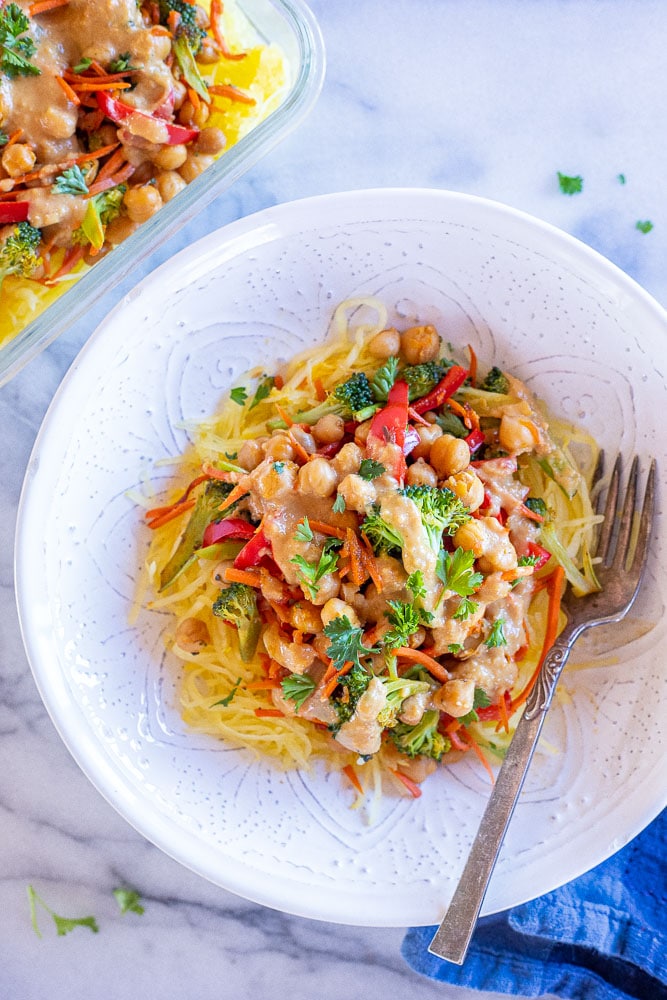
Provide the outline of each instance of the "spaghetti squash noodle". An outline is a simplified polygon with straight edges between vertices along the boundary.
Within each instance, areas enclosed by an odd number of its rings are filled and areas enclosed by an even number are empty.
[[[431,325],[392,328],[381,300],[355,298],[336,308],[327,340],[273,372],[254,371],[230,390],[216,415],[195,428],[195,445],[181,460],[175,493],[145,513],[152,536],[145,569],[154,607],[174,614],[167,644],[182,663],[181,710],[187,725],[290,767],[305,767],[315,757],[343,773],[358,793],[392,790],[417,797],[428,774],[470,752],[478,756],[492,775],[490,763],[501,758],[546,653],[561,626],[558,603],[566,580],[582,595],[598,588],[589,551],[597,520],[588,494],[598,449],[586,434],[550,417],[524,383],[495,367],[481,375],[473,349],[463,347],[458,358],[444,357],[441,333]]]

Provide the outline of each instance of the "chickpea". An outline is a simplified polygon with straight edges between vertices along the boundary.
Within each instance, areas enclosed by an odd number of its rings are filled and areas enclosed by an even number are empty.
[[[464,523],[456,532],[454,536],[455,545],[474,553],[476,559],[480,560],[480,569],[485,572],[506,571],[517,567],[517,555],[509,537],[509,532],[494,517],[483,517]]]
[[[401,351],[407,362],[413,365],[435,360],[438,356],[440,351],[440,337],[436,329],[431,325],[410,327],[400,335]]]
[[[54,107],[46,109],[40,116],[40,123],[48,135],[56,139],[63,139],[68,138],[74,134],[76,130],[77,117],[75,108],[71,111]]]
[[[465,715],[473,709],[475,684],[473,679],[454,678],[445,682],[439,690],[434,693],[432,701],[435,708],[457,718]]]
[[[467,469],[470,463],[470,450],[466,441],[448,434],[441,434],[432,445],[429,458],[432,465],[441,478],[456,475]]]
[[[270,500],[296,491],[298,467],[294,462],[284,460],[268,464],[262,463],[254,474],[256,478],[256,488],[262,500]]]
[[[368,419],[357,426],[355,430],[355,442],[362,445],[365,445],[367,441],[372,423],[372,419]]]
[[[117,128],[113,125],[109,123],[103,125],[94,132],[95,136],[99,141],[101,146],[104,146],[112,144],[118,141]]]
[[[150,183],[141,187],[129,189],[124,195],[123,202],[129,218],[134,222],[141,224],[153,216],[162,206],[163,202],[157,187]]]
[[[431,465],[420,458],[408,467],[406,474],[406,483],[409,485],[422,485],[437,486],[438,481],[438,477]]]
[[[175,170],[184,164],[187,158],[188,152],[187,147],[183,144],[176,144],[163,146],[152,156],[152,160],[155,165],[162,170]]]
[[[196,153],[189,153],[185,163],[179,168],[179,172],[182,178],[188,183],[190,183],[203,173],[214,161],[214,157],[209,155],[200,155]]]
[[[252,439],[244,442],[239,449],[237,459],[237,464],[246,470],[251,471],[257,467],[263,459],[264,455],[262,444],[256,440]]]
[[[173,92],[174,110],[180,110],[187,96],[187,87],[180,81],[174,80],[172,85],[173,87]]]
[[[32,149],[28,144],[20,143],[15,143],[6,148],[3,153],[1,159],[2,166],[7,174],[11,177],[17,177],[31,170],[36,161],[36,155]]]
[[[347,617],[353,627],[360,627],[360,621],[356,612],[353,607],[344,601],[338,598],[332,598],[325,603],[321,610],[322,625],[326,626],[335,618],[344,616]]]
[[[313,454],[318,450],[313,435],[302,427],[295,424],[291,429],[291,436],[302,448],[310,454]]]
[[[196,57],[197,62],[205,65],[217,63],[220,59],[220,51],[214,40],[207,36],[202,39],[201,45]]]
[[[416,429],[420,439],[420,443],[413,449],[412,454],[414,458],[429,460],[431,448],[435,441],[443,436],[442,428],[436,423],[432,423],[427,426],[423,425],[418,425]]]
[[[126,239],[138,228],[138,224],[134,222],[127,216],[121,215],[112,220],[108,225],[105,232],[105,239],[111,246],[115,246],[121,243]]]
[[[446,487],[453,491],[470,512],[476,511],[484,502],[485,493],[483,484],[472,468],[468,468],[450,477],[443,483]]]
[[[313,459],[300,468],[298,476],[298,488],[300,493],[324,497],[332,495],[336,488],[337,482],[337,476],[335,471],[327,460],[320,456]]]
[[[357,444],[350,442],[345,444],[334,458],[331,463],[340,477],[342,478],[349,474],[358,472],[363,457],[363,453]]]
[[[335,414],[328,414],[318,420],[314,426],[312,432],[315,439],[319,444],[328,444],[340,441],[344,435],[344,422],[343,418]]]
[[[202,129],[195,145],[196,152],[200,154],[219,154],[225,147],[227,142],[226,137],[222,130],[216,127],[211,126]]]
[[[374,336],[368,343],[367,348],[370,354],[374,357],[380,359],[385,359],[398,354],[400,347],[400,337],[398,331],[394,328],[387,328]]]
[[[210,638],[206,624],[197,618],[186,618],[181,621],[176,630],[175,637],[175,641],[179,648],[192,655],[197,655],[210,642]]]
[[[298,602],[290,608],[291,618],[291,623],[293,627],[300,630],[305,633],[317,633],[322,631],[323,624],[320,613],[314,606],[309,603],[303,602]]]
[[[470,520],[457,529],[454,535],[454,541],[455,545],[473,553],[476,559],[484,554],[487,538],[485,528],[480,519],[476,520]]]
[[[188,97],[183,102],[179,110],[178,115],[179,122],[186,126],[194,126],[198,128],[202,128],[208,119],[210,114],[210,110],[207,104],[203,102],[196,108]]]
[[[294,460],[294,449],[289,437],[284,432],[279,432],[274,434],[263,445],[264,454],[265,458],[271,459],[273,462],[290,461]]]
[[[332,598],[337,597],[340,589],[340,579],[337,574],[327,574],[318,581],[318,590],[316,595],[312,600],[312,604],[322,607],[325,603]]]
[[[159,172],[155,179],[156,186],[164,203],[169,202],[187,186],[186,181],[175,171],[169,171]]]
[[[533,421],[529,419],[513,415],[503,414],[499,429],[499,443],[504,450],[512,454],[518,454],[532,450],[539,441],[539,433]]]
[[[340,483],[338,487],[338,493],[344,498],[346,509],[364,513],[368,507],[376,501],[377,493],[373,483],[364,479],[360,476],[355,474],[348,474]]]

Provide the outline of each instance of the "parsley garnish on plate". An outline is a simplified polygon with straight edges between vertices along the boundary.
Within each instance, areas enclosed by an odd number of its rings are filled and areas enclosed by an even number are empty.
[[[31,922],[33,928],[38,937],[43,937],[37,922],[37,905],[41,906],[52,918],[56,927],[58,936],[63,936],[77,927],[86,927],[94,933],[99,933],[98,924],[93,916],[78,918],[68,918],[58,915],[37,893],[32,885],[28,885],[27,889],[30,908]]]
[[[221,706],[226,707],[230,705],[236,694],[242,682],[242,678],[239,677],[230,691],[228,695],[213,703],[208,707],[216,707]]]
[[[560,190],[564,194],[571,195],[582,192],[583,187],[583,179],[580,175],[574,176],[570,176],[558,171],[557,173]]]
[[[296,540],[303,542],[309,542],[313,541],[314,536],[307,516],[304,516],[302,522],[298,525],[294,536]]]
[[[231,400],[241,406],[243,407],[248,397],[248,394],[246,388],[242,386],[231,389],[230,396]]]
[[[275,383],[275,380],[273,376],[265,376],[259,384],[250,405],[249,409],[251,410],[259,404],[264,399],[268,397]]]
[[[332,510],[336,513],[340,513],[344,512],[346,508],[346,504],[344,496],[338,493],[332,506]]]

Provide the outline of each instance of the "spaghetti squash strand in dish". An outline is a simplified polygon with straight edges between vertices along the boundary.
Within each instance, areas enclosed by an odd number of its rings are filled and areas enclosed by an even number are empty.
[[[276,47],[260,42],[234,2],[213,0],[198,5],[187,0],[53,0],[29,4],[24,1],[0,4],[0,38],[13,41],[0,46],[0,347],[18,333],[97,260],[129,236],[281,103],[287,83],[287,68],[283,54]]]
[[[547,651],[562,626],[559,600],[567,579],[583,594],[598,587],[589,553],[598,520],[588,494],[598,448],[586,434],[550,417],[524,383],[495,367],[479,378],[473,352],[463,348],[459,359],[443,357],[441,333],[430,325],[391,329],[383,302],[354,298],[336,308],[328,339],[272,373],[257,369],[230,390],[217,415],[193,428],[195,444],[183,458],[175,494],[145,513],[152,537],[145,566],[155,595],[149,605],[174,613],[167,644],[182,662],[181,709],[191,727],[273,759],[284,767],[304,767],[315,757],[341,773],[356,792],[376,799],[379,789],[419,797],[423,780],[439,766],[473,752],[485,764],[501,757]]]

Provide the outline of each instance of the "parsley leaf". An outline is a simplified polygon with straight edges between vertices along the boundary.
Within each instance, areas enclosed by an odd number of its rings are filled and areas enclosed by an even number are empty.
[[[651,231],[654,227],[652,222],[648,220],[643,221],[637,221],[635,227],[639,231],[645,234]]]
[[[308,675],[291,674],[281,680],[281,686],[285,698],[293,701],[297,712],[303,704],[306,699],[310,696],[315,689],[316,685],[315,681]]]
[[[560,189],[563,194],[571,195],[582,192],[583,187],[583,179],[580,175],[574,176],[569,176],[560,172],[557,173]]]
[[[0,147],[5,145],[9,142],[9,137],[4,131],[0,130]]]
[[[131,71],[133,71],[137,68],[130,65],[131,57],[131,52],[127,52],[120,55],[117,59],[112,61],[109,66],[110,73],[117,73]]]
[[[81,74],[85,72],[91,65],[93,60],[87,57],[83,57],[72,69],[75,74]]]
[[[479,606],[477,602],[471,601],[468,597],[464,597],[460,602],[456,610],[452,616],[454,620],[460,621],[465,620],[477,611]]]
[[[447,590],[452,591],[462,597],[466,597],[474,593],[484,580],[482,574],[473,571],[475,557],[473,552],[457,547],[452,555],[441,548],[438,558],[436,568],[436,574]]]
[[[391,610],[383,612],[392,627],[383,636],[385,644],[392,649],[407,645],[409,637],[418,631],[421,624],[421,617],[419,612],[413,605],[396,600],[390,600],[386,603]]]
[[[341,494],[337,494],[336,498],[332,506],[332,510],[336,513],[340,513],[344,512],[346,508],[346,504],[344,496]]]
[[[517,563],[518,567],[531,566],[535,566],[539,560],[539,556],[535,555],[525,555],[519,557]]]
[[[52,190],[57,193],[75,195],[86,195],[90,192],[80,166],[76,164],[57,176],[53,184]]]
[[[31,37],[23,37],[30,27],[29,18],[16,3],[10,3],[5,8],[0,10],[0,71],[5,73],[8,77],[40,75],[41,70],[29,61],[36,51],[36,45]]]
[[[144,914],[145,910],[140,901],[140,896],[137,891],[123,888],[117,888],[113,890],[113,894],[118,904],[121,914],[129,912],[133,912],[139,915]]]
[[[58,936],[63,936],[77,927],[87,927],[94,933],[98,933],[99,929],[95,918],[91,916],[79,918],[65,918],[55,913],[37,893],[32,885],[28,885],[27,889],[30,907],[31,923],[34,930],[38,937],[42,937],[37,921],[37,905],[41,906],[52,918],[56,927]]]
[[[230,395],[231,400],[238,404],[238,405],[243,406],[248,398],[248,394],[246,388],[242,386],[240,386],[231,390]]]
[[[342,540],[335,538],[329,538],[325,543],[318,563],[309,563],[302,555],[293,556],[290,561],[297,566],[301,577],[301,584],[309,593],[311,600],[315,601],[318,591],[318,582],[326,575],[335,572],[338,562],[338,554],[332,550],[341,546]]]
[[[496,619],[493,623],[489,634],[485,641],[485,645],[489,648],[503,646],[507,644],[507,640],[504,634],[504,629],[505,619],[501,616]]]
[[[298,541],[307,542],[311,542],[314,538],[312,530],[309,523],[308,517],[304,515],[303,521],[298,525],[294,536]]]
[[[456,655],[461,652],[464,648],[462,644],[458,643],[452,643],[447,646],[449,653]]]
[[[386,469],[383,464],[372,459],[363,459],[359,468],[359,475],[363,480],[372,481],[385,473]]]
[[[256,406],[264,399],[268,397],[274,385],[275,381],[272,376],[265,376],[258,386],[249,408],[251,410]]]
[[[210,708],[220,706],[227,707],[231,703],[237,692],[242,682],[242,678],[239,676],[228,695],[216,702],[211,704]]]
[[[475,687],[474,691],[473,706],[471,710],[463,716],[459,717],[459,721],[464,725],[468,725],[479,720],[477,709],[489,706],[492,702],[483,688]]]
[[[363,642],[363,629],[359,626],[353,626],[347,616],[343,615],[332,619],[323,629],[325,635],[331,640],[331,644],[326,651],[327,655],[332,659],[336,670],[340,670],[346,662],[352,662],[355,666],[360,666],[360,656],[379,652],[379,647],[364,647]]]
[[[617,176],[617,178],[618,182],[622,185],[626,185],[626,178],[625,174],[621,173],[620,172]]]
[[[424,583],[423,575],[421,570],[416,570],[408,576],[406,583],[407,589],[411,591],[415,600],[425,597],[427,593]]]
[[[281,461],[277,461],[273,463],[273,469],[278,475],[282,474],[285,468],[285,462]]]

